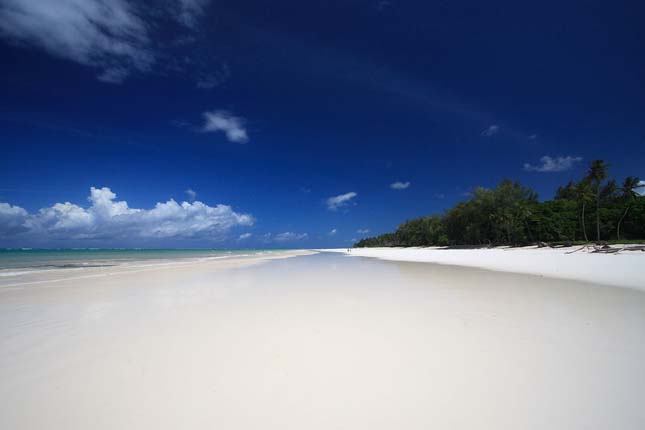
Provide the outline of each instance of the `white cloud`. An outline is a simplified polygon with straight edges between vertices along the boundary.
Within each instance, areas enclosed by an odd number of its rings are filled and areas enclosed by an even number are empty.
[[[245,143],[249,140],[246,129],[244,127],[245,120],[242,118],[234,116],[227,111],[219,110],[218,111],[204,112],[203,115],[205,121],[201,130],[203,132],[224,132],[229,141],[237,143]]]
[[[328,234],[331,236],[336,235],[337,231],[336,227],[335,229],[334,227],[333,230],[332,228]]]
[[[250,233],[244,233],[239,236],[238,240],[244,240],[249,238],[253,235]]]
[[[370,233],[370,229],[360,229],[356,231],[358,232],[356,233],[362,234],[366,234]]]
[[[154,60],[155,56],[152,50],[147,26],[130,2],[123,0],[102,1],[98,0],[2,0],[0,8],[0,34],[14,43],[40,48],[55,56],[71,60],[84,65],[101,69],[100,79],[109,82],[121,82],[132,70],[145,71],[149,69]]]
[[[545,172],[559,172],[569,170],[577,163],[581,161],[582,157],[565,156],[567,157],[558,156],[556,157],[544,156],[540,158],[540,165],[532,165],[528,163],[524,163],[524,170],[528,171]]]
[[[639,185],[637,189],[636,188],[636,193],[640,195],[641,196],[645,196],[645,180],[643,180],[639,182]]]
[[[96,76],[99,81],[108,83],[117,84],[121,83],[127,78],[131,71],[122,66],[118,66],[114,67],[108,68]]]
[[[307,239],[309,237],[307,233],[283,232],[278,234],[267,233],[262,236],[262,240],[265,242],[275,242],[279,243],[299,241]]]
[[[356,192],[350,192],[336,196],[331,197],[326,200],[326,204],[328,209],[332,211],[336,211],[340,208],[348,205],[350,201],[358,195]]]
[[[193,190],[190,188],[189,188],[185,190],[185,192],[187,195],[190,202],[192,202],[196,199],[197,193]]]
[[[57,203],[50,207],[44,208],[33,214],[28,214],[24,209],[4,203],[0,203],[0,237],[16,234],[30,235],[39,239],[53,238],[60,239],[94,239],[107,240],[141,238],[206,238],[215,239],[222,238],[227,231],[236,226],[248,226],[254,224],[254,218],[250,215],[235,212],[230,206],[221,204],[210,206],[198,201],[179,203],[172,199],[164,203],[157,203],[153,209],[130,208],[126,201],[116,201],[116,195],[108,188],[92,188],[88,199],[90,206],[86,208],[69,202]]]
[[[290,232],[283,232],[285,233],[280,233],[275,236],[274,240],[279,242],[292,241],[296,241],[303,240],[308,238],[308,234],[306,233],[299,233],[301,234]]]
[[[491,137],[495,135],[500,131],[500,127],[497,125],[490,125],[488,128],[484,129],[481,133],[481,135],[487,137]]]
[[[0,35],[14,44],[42,49],[52,55],[100,70],[97,77],[101,81],[111,83],[121,83],[133,72],[149,72],[160,54],[158,38],[151,33],[166,19],[173,19],[193,30],[210,0],[174,0],[152,6],[128,0],[0,0]]]
[[[410,186],[410,182],[395,182],[391,184],[390,183],[390,188],[396,190],[401,190],[406,189]]]
[[[0,202],[0,237],[7,235],[19,233],[28,230],[23,226],[28,217],[27,211],[18,206],[13,206],[9,204]]]
[[[179,0],[179,13],[177,16],[177,20],[185,26],[193,29],[197,27],[199,17],[201,17],[204,13],[206,8],[210,2],[210,0]]]

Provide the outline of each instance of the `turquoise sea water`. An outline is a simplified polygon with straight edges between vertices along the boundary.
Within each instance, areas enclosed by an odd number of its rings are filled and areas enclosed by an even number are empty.
[[[84,268],[90,267],[113,266],[136,262],[143,262],[147,261],[156,262],[183,260],[196,260],[212,258],[224,258],[250,256],[274,252],[265,250],[206,250],[184,249],[51,249],[0,249],[0,276],[9,276],[27,271]]]

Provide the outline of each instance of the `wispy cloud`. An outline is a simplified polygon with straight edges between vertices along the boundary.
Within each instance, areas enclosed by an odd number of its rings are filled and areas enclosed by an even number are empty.
[[[122,83],[128,76],[131,72],[129,68],[122,66],[116,66],[107,68],[102,72],[97,75],[97,80],[108,83],[117,84]]]
[[[406,189],[410,186],[410,182],[400,182],[398,181],[391,184],[390,183],[390,188],[396,190],[401,190]]]
[[[574,165],[582,160],[582,158],[577,156],[563,156],[551,157],[546,155],[540,158],[540,164],[536,165],[532,165],[528,163],[524,163],[524,170],[528,171],[545,172],[560,172],[568,170],[574,167]]]
[[[327,208],[331,211],[336,211],[340,208],[347,206],[353,198],[355,198],[358,194],[355,192],[350,192],[332,197],[330,197],[326,200],[326,204]]]
[[[179,9],[176,17],[179,22],[187,27],[194,29],[198,26],[198,20],[204,13],[211,0],[179,0],[178,3]]]
[[[262,236],[262,240],[266,243],[276,242],[278,243],[293,242],[305,240],[309,237],[307,233],[284,232],[279,234],[267,233]]]
[[[274,240],[279,242],[294,241],[298,241],[303,240],[308,238],[308,234],[306,233],[305,233],[283,232],[285,233],[280,233],[276,235],[275,234]]]
[[[195,199],[197,195],[197,193],[193,190],[189,188],[185,190],[186,195],[187,195],[190,202],[193,202]]]
[[[497,124],[504,119],[474,108],[467,100],[462,99],[456,94],[427,80],[415,79],[400,68],[394,68],[386,64],[371,61],[367,58],[342,49],[333,48],[300,38],[293,38],[289,32],[265,28],[253,27],[256,37],[264,42],[268,49],[275,49],[297,55],[301,60],[311,65],[310,70],[314,76],[329,76],[349,82],[353,85],[385,93],[389,96],[404,99],[415,104],[429,114],[454,115],[467,120],[478,127],[490,124]],[[526,142],[527,133],[517,130],[505,119],[503,130],[505,136],[517,142]]]
[[[388,0],[378,0],[375,4],[375,6],[374,6],[377,11],[382,12],[389,8],[391,5],[390,1]]]
[[[645,196],[645,180],[643,180],[639,182],[639,185],[637,189],[636,188],[636,193],[640,195],[641,196]]]
[[[332,229],[331,229],[329,233],[328,234],[328,235],[333,236],[337,234],[337,230],[338,229],[334,228]]]
[[[0,36],[19,46],[29,46],[44,50],[54,56],[66,59],[99,70],[97,78],[103,82],[120,83],[134,72],[149,72],[159,56],[158,43],[151,33],[157,26],[157,20],[174,19],[193,30],[196,26],[197,19],[204,11],[210,0],[183,0],[162,3],[160,7],[155,7],[153,12],[130,0],[1,0],[0,5]]]
[[[212,68],[207,72],[197,77],[196,87],[200,89],[209,90],[220,86],[230,79],[231,75],[230,69],[227,63],[223,63]]]
[[[356,233],[361,234],[366,234],[370,233],[370,229],[360,229],[356,231],[358,232]]]
[[[21,235],[28,240],[45,240],[49,239],[64,240],[100,240],[108,242],[121,239],[141,238],[146,239],[177,238],[197,238],[220,239],[232,228],[238,226],[251,226],[254,222],[252,215],[235,212],[230,206],[221,204],[210,206],[198,201],[177,203],[174,199],[158,203],[151,209],[130,208],[126,201],[118,201],[115,194],[108,187],[98,188],[91,187],[88,208],[68,202],[55,204],[31,214],[22,208],[5,203],[0,203],[0,239],[15,235]]]
[[[236,143],[247,143],[249,140],[247,132],[244,126],[245,121],[242,117],[237,117],[226,111],[222,110],[217,110],[219,111],[203,112],[204,123],[201,129],[202,132],[223,132],[229,141]]]
[[[242,240],[249,239],[251,236],[252,238],[252,233],[244,233],[239,236],[238,240]]]
[[[491,137],[495,135],[500,132],[500,127],[497,125],[493,124],[488,127],[481,132],[481,135],[487,137]]]

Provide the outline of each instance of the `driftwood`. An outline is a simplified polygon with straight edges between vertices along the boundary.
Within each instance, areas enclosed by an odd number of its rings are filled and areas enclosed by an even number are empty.
[[[582,250],[586,250],[591,253],[617,254],[624,251],[640,251],[645,252],[645,245],[623,246],[619,248],[613,248],[609,245],[605,243],[601,244],[591,245],[585,245],[579,248],[572,251],[567,252],[566,254],[571,254]]]
[[[602,247],[594,247],[594,251],[590,251],[593,253],[601,253],[610,254],[617,253],[623,250],[625,248],[620,248]]]
[[[632,246],[626,246],[621,249],[621,251],[640,251],[645,252],[645,245],[634,245]]]
[[[584,249],[586,249],[590,247],[590,245],[583,245],[582,247],[572,251],[566,252],[566,254],[570,254],[580,251]]]

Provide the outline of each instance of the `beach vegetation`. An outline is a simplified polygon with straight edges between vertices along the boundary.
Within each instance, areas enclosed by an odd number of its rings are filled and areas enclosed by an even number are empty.
[[[584,176],[578,181],[570,181],[557,189],[552,200],[540,201],[536,192],[516,181],[504,180],[493,189],[478,187],[470,194],[468,199],[460,202],[442,214],[434,214],[406,220],[393,232],[360,240],[353,246],[360,247],[416,246],[486,246],[507,245],[516,246],[539,243],[562,244],[589,243],[588,227],[595,226],[594,241],[614,242],[620,240],[624,242],[645,241],[645,190],[639,178],[630,176],[624,179],[620,188],[615,180],[609,177],[609,165],[602,160],[593,160]]]

